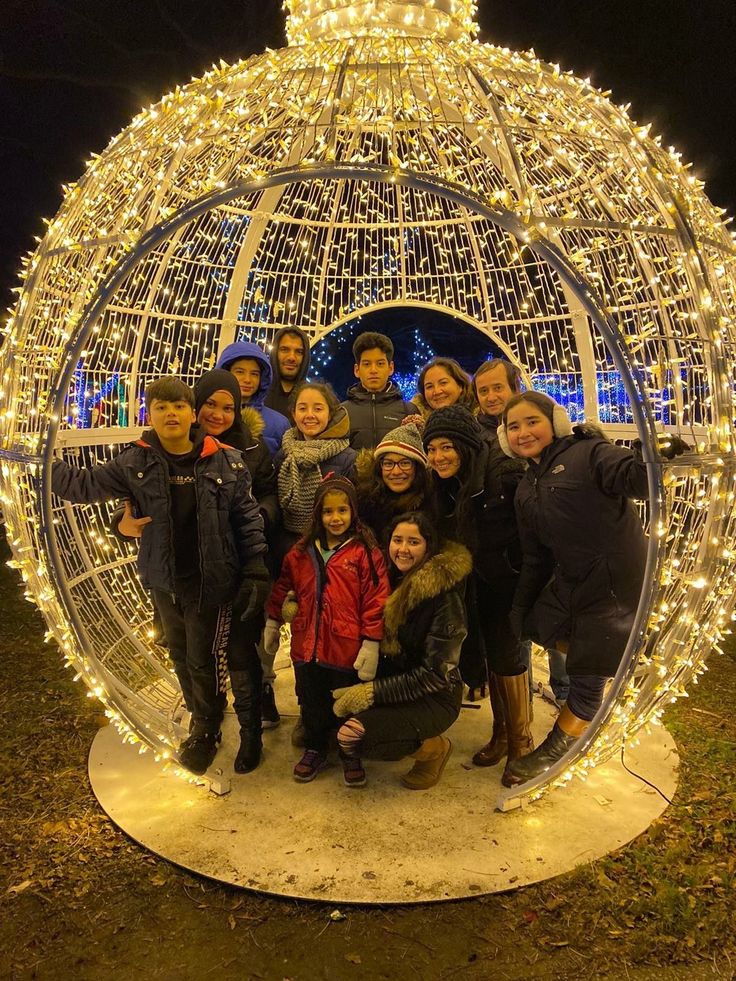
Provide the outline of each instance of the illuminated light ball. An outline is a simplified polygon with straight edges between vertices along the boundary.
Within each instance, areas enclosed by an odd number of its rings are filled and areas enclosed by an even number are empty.
[[[184,730],[178,687],[165,651],[153,643],[150,604],[135,575],[135,547],[122,544],[109,532],[110,506],[70,506],[52,497],[48,477],[53,453],[81,465],[103,461],[142,430],[145,383],[168,372],[193,383],[233,338],[270,344],[277,328],[298,324],[315,341],[363,312],[410,305],[442,311],[475,327],[522,368],[526,383],[554,393],[577,417],[600,422],[613,438],[653,440],[654,430],[678,432],[695,450],[677,467],[652,466],[652,496],[644,515],[650,530],[650,575],[626,661],[612,686],[596,728],[565,763],[523,790],[537,792],[607,758],[689,686],[729,624],[734,594],[734,462],[731,401],[736,283],[733,240],[687,165],[593,86],[533,56],[476,42],[472,4],[458,0],[348,3],[294,0],[288,22],[289,47],[212,70],[142,111],[69,188],[37,251],[24,262],[22,287],[2,352],[2,503],[15,563],[75,673],[103,703],[122,733],[170,759]]]

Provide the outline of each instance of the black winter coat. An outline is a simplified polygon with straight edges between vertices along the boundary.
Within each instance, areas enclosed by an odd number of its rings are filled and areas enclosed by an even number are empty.
[[[212,437],[204,436],[195,445],[202,449],[194,467],[199,541],[192,541],[192,548],[198,547],[202,594],[208,606],[219,606],[233,599],[241,583],[241,568],[256,556],[263,556],[266,551],[263,523],[257,503],[251,494],[251,479],[240,452],[225,447]],[[74,467],[59,459],[53,463],[52,490],[61,498],[77,503],[91,503],[120,498],[130,498],[138,514],[152,516],[152,522],[143,527],[138,554],[138,567],[142,586],[175,593],[174,547],[168,465],[156,433],[149,430],[108,462],[88,469]]]
[[[242,452],[252,480],[252,492],[258,503],[266,524],[266,532],[278,525],[280,518],[277,487],[277,475],[271,454],[262,437],[264,426],[262,416],[255,409],[245,406],[241,412],[247,432],[243,441],[233,445]],[[223,437],[223,442],[228,443],[227,437]]]
[[[434,474],[435,484],[438,492],[439,528],[445,537],[463,542],[472,554],[474,572],[488,582],[515,577],[521,568],[521,549],[513,502],[517,487],[524,473],[523,464],[505,455],[497,442],[492,445],[485,440],[473,461],[473,468],[467,479],[470,487],[471,501],[470,520],[465,522],[465,527],[458,527],[455,511],[460,485],[456,477],[440,481]]]
[[[384,637],[381,643],[381,660],[378,676],[374,682],[374,705],[414,702],[429,694],[452,690],[461,684],[458,668],[462,643],[466,636],[466,615],[463,597],[465,580],[472,568],[472,560],[467,549],[455,542],[446,542],[441,552],[404,577],[389,598],[384,609]]]
[[[350,444],[354,449],[375,448],[387,433],[399,426],[405,417],[418,413],[414,403],[403,400],[399,388],[391,382],[385,391],[377,393],[368,392],[360,385],[352,386],[347,393],[347,400],[341,404],[347,409],[350,421]]]
[[[646,563],[647,543],[638,513],[628,498],[648,497],[647,469],[640,456],[631,450],[611,444],[601,436],[578,431],[571,436],[559,438],[546,448],[538,465],[532,461],[517,491],[515,503],[523,547],[523,569],[514,599],[514,621],[525,625],[524,634],[551,648],[559,637],[568,640],[567,674],[614,676],[623,655],[640,597]]]

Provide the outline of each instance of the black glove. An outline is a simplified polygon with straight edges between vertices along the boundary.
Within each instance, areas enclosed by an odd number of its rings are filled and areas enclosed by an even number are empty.
[[[233,604],[234,615],[243,622],[260,615],[271,591],[271,583],[268,571],[263,561],[259,556],[248,562],[242,569],[243,579],[239,590]]]
[[[656,451],[661,458],[667,460],[671,460],[675,457],[691,450],[691,448],[682,438],[675,434],[664,433],[656,435]],[[642,446],[642,441],[636,438],[631,445],[632,449],[641,456]]]
[[[664,433],[666,434],[657,434],[657,449],[661,457],[667,460],[671,460],[676,456],[688,452],[691,448],[683,439],[676,434]]]

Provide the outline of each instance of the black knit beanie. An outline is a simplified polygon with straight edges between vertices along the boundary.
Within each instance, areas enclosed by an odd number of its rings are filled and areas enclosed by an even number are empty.
[[[483,443],[483,431],[470,411],[462,405],[455,404],[450,406],[437,409],[430,414],[426,422],[422,436],[423,443],[425,450],[433,439],[445,437],[453,442],[459,442],[476,451],[480,450]]]

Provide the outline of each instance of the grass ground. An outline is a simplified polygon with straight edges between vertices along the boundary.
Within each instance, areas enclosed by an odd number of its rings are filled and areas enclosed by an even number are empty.
[[[0,829],[0,978],[104,979],[256,979],[306,981],[324,978],[518,979],[619,978],[668,980],[736,977],[736,715],[736,643],[710,661],[710,670],[691,696],[671,708],[665,720],[681,751],[681,780],[674,802],[646,833],[617,853],[559,878],[512,892],[452,903],[401,908],[344,908],[342,919],[333,919],[334,905],[271,899],[203,880],[147,853],[116,828],[100,810],[87,782],[86,755],[101,719],[99,708],[62,667],[58,649],[43,643],[44,627],[33,606],[23,601],[15,572],[0,566]],[[3,542],[0,562],[8,557]]]

